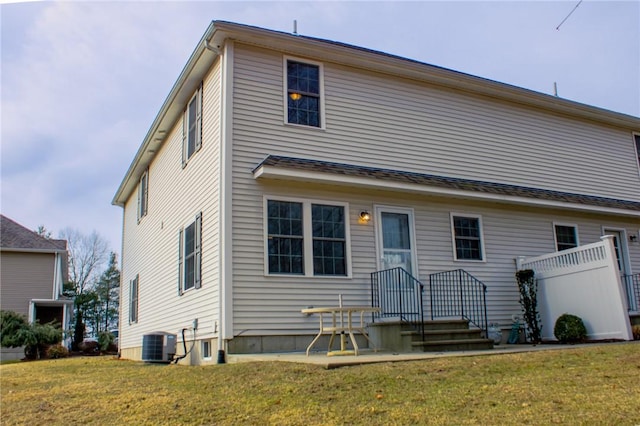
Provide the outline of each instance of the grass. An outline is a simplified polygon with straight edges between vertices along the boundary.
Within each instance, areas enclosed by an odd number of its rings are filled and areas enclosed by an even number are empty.
[[[603,345],[581,345],[571,349],[518,354],[455,358],[442,358],[419,361],[363,365],[330,370],[311,365],[270,362],[233,364],[197,367],[154,365],[118,360],[108,357],[78,358],[0,365],[2,424],[120,424],[321,425],[365,424],[370,425],[461,424],[587,424],[640,425],[640,343]]]

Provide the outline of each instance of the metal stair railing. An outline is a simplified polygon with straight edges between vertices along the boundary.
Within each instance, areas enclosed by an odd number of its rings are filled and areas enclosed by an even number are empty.
[[[402,322],[410,324],[424,337],[424,323],[423,302],[422,297],[424,286],[420,281],[404,269],[400,267],[388,269],[371,273],[371,283],[372,305],[374,307],[381,308],[379,312],[372,315],[373,323],[376,319],[389,318],[397,318]]]
[[[486,295],[487,288],[484,283],[462,269],[430,274],[429,279],[429,292],[431,307],[431,319],[447,317],[458,317],[468,320],[472,324],[480,329],[486,339],[488,329],[487,318]]]

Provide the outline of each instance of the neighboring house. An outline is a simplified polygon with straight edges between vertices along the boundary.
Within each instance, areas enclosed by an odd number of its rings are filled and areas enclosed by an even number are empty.
[[[0,309],[9,310],[26,316],[29,322],[37,321],[43,325],[55,320],[64,330],[68,329],[72,316],[73,301],[62,297],[63,285],[67,275],[67,240],[47,239],[0,214]],[[21,359],[24,355],[23,348],[2,348],[2,359]]]
[[[336,42],[216,21],[207,29],[158,114],[115,195],[113,203],[124,208],[120,332],[120,346],[123,357],[140,359],[143,334],[159,331],[175,333],[198,326],[190,363],[216,362],[212,353],[266,352],[304,349],[317,330],[317,318],[300,315],[302,307],[336,305],[341,294],[345,304],[372,304],[372,273],[399,266],[427,285],[435,273],[462,269],[487,285],[487,320],[509,327],[513,316],[521,311],[515,277],[517,256],[536,256],[599,241],[603,234],[614,234],[622,275],[640,272],[640,119],[415,61]],[[425,291],[425,307],[431,303]]]

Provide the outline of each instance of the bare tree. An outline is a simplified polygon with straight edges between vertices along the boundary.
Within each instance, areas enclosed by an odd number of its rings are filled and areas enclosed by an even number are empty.
[[[101,272],[100,269],[107,260],[109,253],[108,242],[95,231],[88,235],[83,234],[79,230],[67,227],[61,231],[59,238],[67,240],[67,244],[69,255],[69,279],[73,285],[76,295],[83,294],[85,290],[96,280]]]
[[[65,294],[74,298],[75,322],[73,333],[73,349],[77,350],[84,337],[85,325],[82,317],[94,295],[90,290],[99,278],[101,272],[100,268],[105,264],[109,254],[108,242],[95,231],[87,236],[76,229],[66,228],[60,232],[60,238],[67,240],[67,246],[69,254],[69,281],[65,286]]]

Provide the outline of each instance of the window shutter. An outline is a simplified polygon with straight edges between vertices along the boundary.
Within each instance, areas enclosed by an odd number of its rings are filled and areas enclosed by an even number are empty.
[[[142,197],[141,199],[142,193],[141,195],[142,189],[141,181],[139,181],[137,199],[137,218],[139,222],[142,215],[141,212],[141,205]]]
[[[129,324],[132,324],[133,320],[133,280],[130,280],[129,286]]]
[[[188,148],[187,149],[188,123],[188,103],[186,108],[183,114],[183,121],[182,144],[182,166],[183,168],[186,164],[186,152]]]
[[[197,95],[196,108],[196,132],[195,151],[197,151],[201,148],[202,142],[202,124],[203,90],[203,83],[201,82]]]
[[[201,212],[196,216],[195,237],[195,288],[201,288],[201,249],[202,227],[202,214]]]
[[[180,297],[182,295],[183,281],[183,229],[180,229],[179,234],[179,262],[178,285],[178,293]]]

